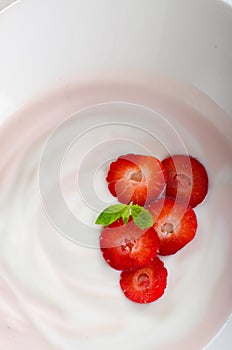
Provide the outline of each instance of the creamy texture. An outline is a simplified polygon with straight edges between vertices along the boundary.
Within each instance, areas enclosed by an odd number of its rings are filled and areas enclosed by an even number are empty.
[[[121,83],[110,81],[94,81],[84,85],[74,83],[53,92],[20,111],[1,131],[2,157],[0,163],[0,311],[0,344],[3,349],[46,350],[72,350],[113,349],[133,350],[201,349],[208,343],[227,319],[231,311],[231,232],[232,149],[229,139],[231,124],[225,115],[211,100],[194,89],[159,78],[153,81],[139,77]],[[210,183],[208,197],[196,210],[199,225],[196,238],[175,256],[163,258],[169,273],[167,289],[164,296],[156,302],[148,305],[138,305],[126,300],[119,287],[119,272],[113,270],[104,262],[98,249],[79,245],[65,238],[54,228],[43,207],[39,185],[39,165],[48,137],[55,128],[70,115],[87,106],[111,101],[122,101],[143,105],[161,114],[168,123],[152,125],[152,117],[149,113],[140,118],[142,111],[139,106],[137,116],[135,107],[121,104],[111,113],[115,106],[109,105],[81,113],[75,124],[78,136],[82,127],[91,126],[93,121],[88,115],[99,117],[105,125],[88,132],[77,140],[63,159],[61,170],[61,186],[64,199],[73,215],[97,235],[91,241],[92,245],[96,244],[99,231],[93,224],[98,210],[112,202],[112,197],[108,194],[104,179],[109,160],[120,154],[131,152],[151,152],[162,159],[168,151],[179,152],[182,146],[168,126],[170,123],[181,137],[189,153],[203,162],[208,171]],[[53,201],[54,209],[62,217],[58,203]],[[107,122],[117,118],[118,124],[113,126]],[[53,178],[48,179],[48,190],[52,186]],[[155,138],[148,133],[158,130]],[[63,132],[67,135],[68,129],[64,127]],[[56,157],[56,148],[51,159]],[[213,124],[218,125],[219,132]]]

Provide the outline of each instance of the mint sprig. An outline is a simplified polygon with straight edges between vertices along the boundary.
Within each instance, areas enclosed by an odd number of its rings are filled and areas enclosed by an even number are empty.
[[[95,223],[101,225],[107,226],[119,219],[122,218],[124,224],[128,223],[130,216],[134,221],[134,222],[139,228],[144,229],[151,227],[153,225],[153,221],[152,216],[147,210],[142,207],[138,205],[133,205],[133,203],[128,204],[130,205],[122,204],[117,204],[110,206],[102,211],[98,217]]]

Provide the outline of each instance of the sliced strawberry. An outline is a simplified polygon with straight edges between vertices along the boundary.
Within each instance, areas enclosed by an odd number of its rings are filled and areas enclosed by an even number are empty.
[[[175,155],[165,159],[162,163],[166,171],[167,179],[166,196],[176,198],[180,201],[187,203],[192,207],[196,206],[203,201],[208,191],[208,178],[207,173],[203,165],[199,161],[194,158],[190,156],[184,155]]]
[[[169,255],[174,254],[183,247],[187,244],[195,237],[197,226],[197,221],[196,216],[192,208],[188,206],[183,203],[178,202],[173,199],[169,198],[164,199],[162,198],[147,206],[147,210],[149,210],[152,215],[154,222],[153,226],[159,236],[160,242],[159,254],[164,255]]]
[[[155,231],[151,226],[149,229],[142,230],[131,221],[124,225],[121,219],[103,229],[100,236],[100,247],[104,258],[110,266],[117,270],[126,270],[143,266],[150,262],[155,256],[156,258],[159,247],[159,239]]]
[[[162,261],[157,257],[151,263],[144,267],[128,271],[123,271],[121,274],[120,285],[126,297],[135,302],[144,304],[152,302],[156,300],[162,296],[166,287],[167,283],[167,271]]]
[[[166,178],[164,172],[163,167],[160,161],[154,157],[141,155],[128,154],[119,157],[116,161],[111,163],[109,171],[106,179],[108,183],[108,187],[112,195],[118,198],[119,202],[127,204],[131,202],[135,204],[142,205],[156,198],[163,190],[166,182]]]

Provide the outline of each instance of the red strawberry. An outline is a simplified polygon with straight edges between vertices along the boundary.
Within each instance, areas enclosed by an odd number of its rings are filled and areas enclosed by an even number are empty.
[[[154,157],[150,156],[128,154],[119,157],[116,161],[111,163],[109,171],[106,180],[107,180],[109,189],[112,195],[118,198],[119,202],[127,204],[131,202],[135,204],[142,205],[158,197],[164,188],[166,179],[161,162]]]
[[[121,274],[120,285],[126,297],[135,302],[144,304],[152,302],[156,300],[162,296],[166,287],[167,283],[167,271],[162,261],[157,257],[151,263],[144,267],[128,271],[123,271]]]
[[[197,225],[197,221],[195,213],[191,207],[187,206],[183,203],[178,202],[173,199],[169,198],[164,199],[162,198],[150,204],[147,208],[152,215],[154,222],[153,226],[156,231],[158,235],[160,240],[160,244],[159,253],[162,255],[169,255],[174,254],[183,247],[191,241],[194,237],[196,233]]]
[[[159,246],[159,239],[155,231],[152,227],[142,230],[131,221],[126,224],[120,219],[102,230],[100,237],[100,247],[104,258],[110,266],[117,270],[126,270],[143,266],[150,262],[157,254]]]
[[[162,163],[166,171],[167,179],[166,196],[176,198],[180,201],[187,203],[192,207],[196,206],[203,201],[208,191],[208,178],[207,173],[203,165],[199,161],[194,158],[190,156],[184,155],[175,155],[165,159]]]

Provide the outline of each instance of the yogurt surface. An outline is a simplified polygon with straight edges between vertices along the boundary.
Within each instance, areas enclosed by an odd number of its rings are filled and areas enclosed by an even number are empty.
[[[212,339],[231,314],[232,298],[231,265],[232,261],[231,211],[232,201],[232,144],[230,140],[232,123],[220,108],[195,88],[162,78],[135,77],[130,79],[93,79],[82,83],[74,81],[43,96],[21,110],[2,126],[0,131],[2,154],[0,165],[0,309],[1,314],[0,343],[3,349],[46,350],[76,350],[109,349],[135,350],[202,349]],[[173,256],[162,258],[168,270],[168,286],[163,297],[150,305],[138,305],[127,300],[119,288],[119,272],[111,269],[102,258],[98,246],[99,227],[93,225],[99,211],[116,201],[108,193],[104,178],[110,161],[118,156],[129,152],[151,154],[161,159],[172,153],[188,153],[200,160],[206,167],[209,177],[209,192],[207,198],[196,210],[198,225],[197,237],[182,250]]]

